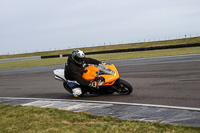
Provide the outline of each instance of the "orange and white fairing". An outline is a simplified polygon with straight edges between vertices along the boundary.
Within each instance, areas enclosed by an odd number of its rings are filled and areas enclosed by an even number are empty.
[[[99,86],[108,86],[114,84],[114,83],[118,78],[119,80],[119,74],[115,66],[113,64],[111,65],[102,65],[101,67],[89,66],[87,68],[86,67],[82,76],[83,78],[89,81],[94,81],[97,77],[98,76],[105,81]]]

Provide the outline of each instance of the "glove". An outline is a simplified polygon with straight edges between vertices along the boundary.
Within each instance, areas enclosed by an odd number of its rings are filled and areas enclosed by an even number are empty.
[[[89,85],[90,87],[97,88],[98,86],[98,82],[94,81],[91,81]]]
[[[106,63],[102,61],[101,64],[106,65]]]

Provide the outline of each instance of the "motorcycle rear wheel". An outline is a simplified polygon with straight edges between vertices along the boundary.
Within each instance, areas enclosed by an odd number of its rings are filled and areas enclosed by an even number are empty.
[[[68,86],[67,82],[63,82],[63,86],[68,92],[72,93],[72,91]]]
[[[114,86],[114,90],[115,92],[120,94],[123,95],[128,95],[132,92],[133,88],[132,87],[127,81],[120,79],[116,81]]]

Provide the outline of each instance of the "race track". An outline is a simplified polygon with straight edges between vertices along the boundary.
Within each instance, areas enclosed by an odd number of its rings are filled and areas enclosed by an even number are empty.
[[[100,96],[88,95],[83,97],[75,98],[70,94],[63,88],[62,83],[54,79],[52,70],[56,68],[61,68],[65,65],[48,66],[38,67],[23,68],[17,69],[8,69],[0,70],[0,97],[15,97],[42,98],[65,99],[77,99],[82,100],[105,101],[139,103],[148,104],[169,105],[174,106],[193,107],[200,108],[200,55],[196,55],[178,56],[164,57],[154,58],[136,59],[128,60],[108,61],[109,63],[113,63],[116,65],[122,79],[124,79],[130,83],[133,87],[133,91],[130,95],[126,95],[122,96],[117,94]]]

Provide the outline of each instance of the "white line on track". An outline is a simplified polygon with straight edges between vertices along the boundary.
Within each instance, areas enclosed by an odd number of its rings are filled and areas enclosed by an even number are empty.
[[[78,102],[93,103],[109,104],[124,105],[140,106],[150,107],[161,108],[177,109],[185,110],[196,111],[200,111],[200,108],[187,107],[175,106],[162,105],[148,104],[132,103],[120,102],[116,102],[102,101],[98,101],[82,100],[78,100],[62,99],[57,99],[41,98],[26,98],[10,97],[0,97],[0,98],[7,99],[26,99],[41,100],[45,100],[56,101],[65,100],[71,102]]]

